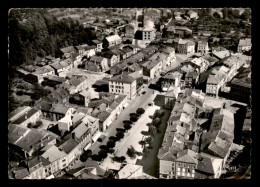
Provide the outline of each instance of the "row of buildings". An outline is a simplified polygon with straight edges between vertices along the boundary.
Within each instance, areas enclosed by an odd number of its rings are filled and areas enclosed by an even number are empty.
[[[208,105],[205,101],[207,96],[199,90],[184,89],[175,100],[175,104],[173,108],[169,119],[167,123],[167,128],[164,137],[162,145],[158,152],[159,166],[159,178],[219,178],[226,166],[227,159],[232,148],[234,137],[234,113],[235,109],[230,106],[224,106],[222,100],[214,101],[220,103],[213,107]]]

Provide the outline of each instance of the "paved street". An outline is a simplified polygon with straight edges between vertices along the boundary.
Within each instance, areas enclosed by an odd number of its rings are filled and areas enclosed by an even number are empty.
[[[136,112],[137,108],[139,108],[141,107],[145,109],[147,108],[147,104],[153,101],[156,96],[156,95],[160,92],[149,89],[146,84],[145,89],[142,89],[146,92],[144,95],[142,94],[134,99],[128,101],[129,106],[121,112],[117,119],[113,121],[113,122],[105,132],[102,133],[105,135],[106,135],[106,137],[103,141],[102,143],[101,143],[97,141],[88,149],[92,150],[92,155],[96,154],[98,153],[100,149],[99,148],[100,145],[106,145],[107,141],[108,141],[110,136],[115,136],[116,132],[116,128],[123,128],[123,121],[125,120],[129,120],[129,114],[135,112]],[[79,162],[73,166],[75,167],[73,168],[77,168],[85,164],[80,162]]]

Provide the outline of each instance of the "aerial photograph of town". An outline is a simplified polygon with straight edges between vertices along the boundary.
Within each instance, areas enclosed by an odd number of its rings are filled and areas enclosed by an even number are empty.
[[[223,8],[13,8],[8,11],[8,173],[8,179],[251,179],[251,151],[252,147],[251,126],[252,113],[251,68],[251,25],[252,17],[250,8]]]

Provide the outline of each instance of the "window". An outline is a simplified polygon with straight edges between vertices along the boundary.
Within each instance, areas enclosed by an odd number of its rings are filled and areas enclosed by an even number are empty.
[[[178,167],[178,171],[180,171],[181,168]]]

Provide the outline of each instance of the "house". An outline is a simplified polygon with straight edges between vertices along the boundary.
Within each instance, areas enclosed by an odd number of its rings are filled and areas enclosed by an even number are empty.
[[[221,60],[225,58],[230,56],[230,52],[228,50],[224,50],[222,51],[216,51],[212,52],[213,57],[218,58],[216,59]]]
[[[92,44],[95,45],[96,49],[95,47],[95,51],[101,52],[101,51],[103,48],[103,42],[98,40],[92,40]]]
[[[59,56],[61,57],[70,58],[72,54],[76,53],[77,50],[76,49],[74,46],[67,46],[69,47],[62,48],[60,49]]]
[[[211,75],[213,74],[209,75],[208,80],[207,78],[206,93],[208,95],[218,97],[219,92],[221,87],[223,86],[225,78],[225,75],[220,74],[216,75]]]
[[[187,12],[187,16],[188,15],[190,19],[198,19],[199,18],[198,13],[191,10]]]
[[[96,118],[86,114],[81,120],[81,123],[84,123],[89,129],[90,127],[91,141],[91,142],[84,147],[84,150],[87,150],[92,144],[92,143],[96,142],[100,135],[101,135],[99,129],[99,119]]]
[[[41,153],[42,152],[41,156],[46,159],[51,163],[51,171],[50,169],[51,174],[53,174],[65,168],[67,165],[66,159],[67,155],[64,151],[62,151],[55,145],[50,145],[52,146],[47,146],[41,149]]]
[[[10,126],[9,130],[8,135],[9,148],[12,149],[23,157],[26,158],[30,157],[37,151],[41,148],[47,145],[52,145],[56,144],[56,140],[57,136],[54,136],[54,134],[49,132],[45,130],[31,129],[28,130],[27,128],[23,129],[16,125],[11,126],[9,125]],[[21,131],[21,132],[18,131],[22,130]]]
[[[121,48],[123,49],[119,49],[126,55],[126,58],[130,57],[133,53],[133,50],[130,48]]]
[[[110,77],[109,84],[109,93],[120,94],[128,95],[127,96],[128,99],[132,99],[135,98],[136,94],[136,80],[134,79],[130,76],[124,73],[123,74],[115,76],[111,78]]]
[[[197,68],[195,69],[198,69],[198,72],[201,73],[207,70],[209,66],[209,65],[208,61],[204,60],[201,56],[200,58],[195,58],[191,60],[191,63],[195,65]]]
[[[83,56],[87,56],[88,58],[96,54],[96,50],[97,51],[100,49],[97,50],[97,47],[94,45],[89,46],[87,45],[82,45],[82,47],[84,50],[82,54]]]
[[[117,35],[113,35],[111,36],[105,37],[103,41],[103,47],[105,48],[110,47],[121,44],[122,43],[122,39]]]
[[[60,146],[58,143],[58,148],[62,151],[66,153],[66,168],[67,170],[71,169],[76,162],[76,159],[79,159],[81,153],[82,153],[80,145],[79,147],[79,142],[78,142],[72,138],[68,138],[65,142],[62,142]],[[85,133],[84,131],[83,136]]]
[[[161,72],[162,68],[162,61],[154,60],[152,61],[148,61],[143,64],[142,63],[143,69],[143,75],[150,77],[152,79],[156,77],[157,77],[161,76],[158,74]]]
[[[89,102],[91,98],[90,95],[91,95],[89,91],[85,90],[81,91],[82,92],[72,94],[69,99],[69,102],[73,104],[82,105],[87,107]]]
[[[106,52],[106,53],[101,54],[101,56],[107,59],[108,59],[108,66],[111,67],[118,63],[120,60],[117,58],[119,57],[110,52]]]
[[[25,110],[22,115],[20,115],[17,119],[13,120],[12,124],[18,125],[22,126],[27,127],[29,123],[32,123],[33,124],[40,118],[41,114],[41,110],[39,110],[35,108],[31,108],[30,110]]]
[[[170,86],[167,91],[165,95],[164,103],[164,107],[170,109],[172,109],[174,105],[175,101],[178,97],[178,95],[180,92],[180,87],[172,86]]]
[[[47,65],[36,69],[34,72],[26,74],[24,78],[27,81],[31,83],[39,83],[43,82],[45,76],[54,75],[55,73],[54,69],[51,66]]]
[[[251,67],[250,67],[245,70],[238,76],[236,78],[232,79],[230,86],[231,87],[230,94],[231,98],[234,100],[246,103],[250,103],[251,91],[251,86],[252,88],[251,81]]]
[[[239,42],[237,49],[237,52],[240,53],[242,52],[251,50],[252,43],[251,42],[251,38],[247,38],[245,39],[240,39]]]
[[[207,154],[202,152],[202,153],[199,154],[198,159],[198,165],[195,174],[195,178],[198,179],[212,179],[219,178],[221,174],[222,170],[222,163],[223,159]]]
[[[69,90],[68,88],[69,94],[72,94],[86,90],[87,86],[87,78],[84,76],[79,75],[75,75],[73,76],[64,83],[69,85]]]
[[[24,107],[19,107],[17,108],[8,115],[8,122],[11,123],[13,122],[20,117],[25,113],[32,109],[31,107],[27,106],[22,106]]]
[[[134,35],[134,26],[130,24],[128,24],[125,28],[125,36],[129,37],[133,37]]]
[[[178,34],[182,36],[185,34],[192,34],[192,30],[186,27],[182,26],[174,26],[173,28],[176,34]]]
[[[186,87],[190,87],[192,88],[197,84],[199,76],[199,73],[195,72],[188,72],[185,76],[185,83]]]
[[[208,43],[208,42],[203,41],[199,41],[197,47],[197,53],[199,53],[203,55],[207,54],[209,50]]]
[[[53,104],[51,108],[50,107],[49,111],[44,111],[49,115],[45,115],[48,116],[50,120],[54,121],[58,121],[66,116],[68,116],[72,114],[75,109],[73,108],[68,107],[62,104]]]
[[[135,54],[141,49],[139,47],[132,44],[130,44],[123,47],[124,48],[128,48],[132,50],[133,52],[133,54]]]
[[[60,62],[52,63],[50,66],[54,69],[55,73],[55,75],[62,77],[66,77],[68,71],[72,69],[73,64],[71,59],[67,58],[69,59],[66,59]]]
[[[116,49],[112,49],[111,52],[112,53],[116,55],[119,61],[124,60],[128,57],[127,56],[126,53],[120,50],[120,49],[114,48]]]
[[[189,55],[193,55],[195,52],[195,43],[193,41],[181,39],[178,41],[177,48],[177,52],[180,53],[186,54]]]
[[[218,60],[218,59],[209,55],[205,55],[200,58],[204,59],[202,60],[206,62],[206,65],[207,63],[209,67],[213,66]]]
[[[94,57],[93,55],[90,59],[90,61],[95,63],[96,64],[100,66],[102,71],[107,71],[109,67],[108,66],[108,60],[105,58],[94,55]]]
[[[176,71],[176,72],[171,73],[167,73],[165,76],[161,77],[161,87],[162,91],[167,91],[170,86],[173,86],[178,87],[179,85],[179,83],[182,77],[182,74],[181,73]]]
[[[166,54],[167,55],[167,59],[166,66],[171,66],[174,61],[176,60],[175,53],[175,49],[172,47],[167,47],[162,49],[162,53]]]

